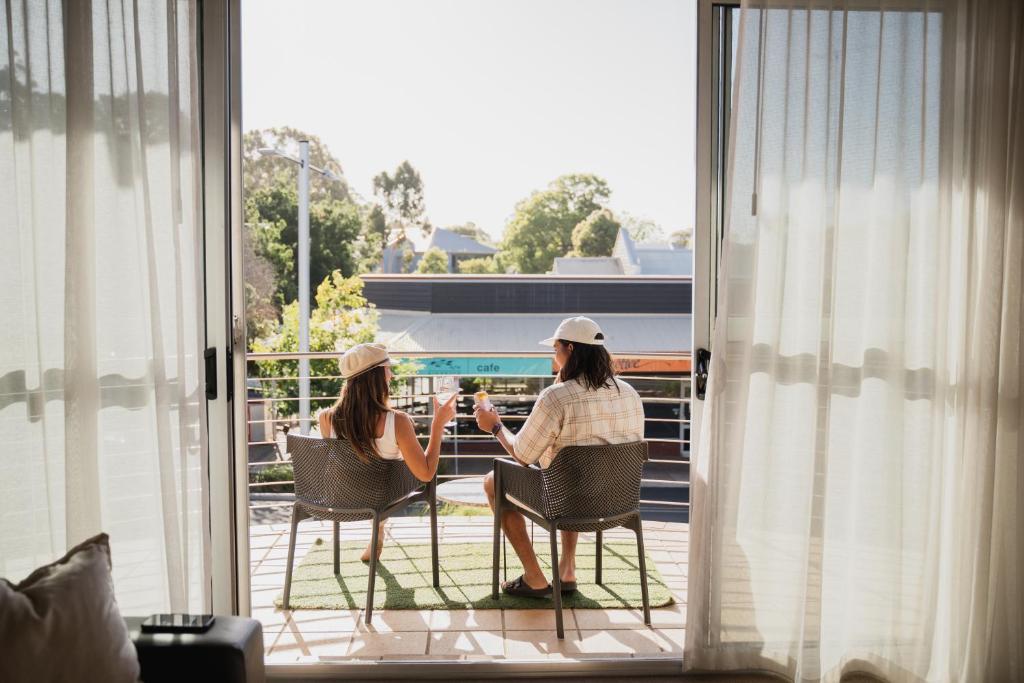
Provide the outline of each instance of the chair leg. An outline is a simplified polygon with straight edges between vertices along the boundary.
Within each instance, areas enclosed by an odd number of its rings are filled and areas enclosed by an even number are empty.
[[[559,569],[559,565],[557,541],[557,526],[552,524],[550,535],[553,592],[554,607],[556,619],[556,634],[559,639],[564,639],[563,617],[562,613],[561,594],[561,583]]]
[[[638,513],[633,523],[633,529],[636,535],[638,552],[638,563],[640,572],[644,623],[650,626],[651,622],[649,600],[647,571],[641,518]]]
[[[601,585],[602,583],[602,572],[603,550],[603,532],[599,529],[596,533],[596,565],[595,574],[596,584]]]
[[[495,465],[494,474],[494,509],[493,546],[492,569],[492,599],[499,600],[499,569],[501,538],[502,531],[501,524],[502,511],[501,506],[503,491],[499,467]]]
[[[438,542],[437,525],[436,477],[429,486],[429,497],[431,536],[433,587],[440,588],[439,573]]]
[[[375,514],[372,520],[373,524],[371,546],[375,551],[370,554],[367,598],[367,602],[365,612],[365,621],[368,625],[372,622],[372,617],[374,601],[374,593],[377,563],[377,553],[375,552],[379,541],[379,533],[380,521]]]
[[[333,524],[333,552],[334,574],[339,576],[340,572],[340,524],[336,520]]]
[[[284,590],[283,597],[283,609],[290,609],[290,595],[297,531],[297,527],[299,522],[302,517],[298,505],[293,505],[290,537]]]

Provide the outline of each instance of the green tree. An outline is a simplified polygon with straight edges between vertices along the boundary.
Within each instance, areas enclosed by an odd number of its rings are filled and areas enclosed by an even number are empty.
[[[573,251],[569,255],[580,257],[603,257],[611,255],[618,232],[621,226],[609,209],[597,209],[575,227],[572,234]]]
[[[618,217],[622,227],[628,230],[631,237],[635,242],[643,242],[664,240],[664,233],[661,227],[652,220],[644,218],[639,218],[627,213],[621,213]]]
[[[519,273],[544,273],[550,270],[555,258],[567,254],[572,247],[572,232],[576,226],[595,211],[603,207],[611,193],[606,181],[592,174],[571,174],[559,177],[544,190],[536,192],[517,204],[514,215],[506,227],[502,245],[503,256]]]
[[[317,286],[314,308],[310,316],[310,351],[337,352],[338,357],[327,359],[315,359],[310,361],[311,383],[311,396],[328,397],[311,401],[312,412],[330,406],[341,391],[342,381],[339,377],[338,356],[355,344],[374,341],[379,328],[379,314],[363,295],[364,282],[358,277],[345,277],[336,269]],[[272,334],[255,340],[252,346],[254,352],[296,352],[298,348],[298,304],[293,302],[284,308],[282,319]],[[268,378],[297,378],[298,361],[294,360],[256,361],[257,376]],[[292,398],[298,397],[298,379],[277,380],[262,382],[266,396]],[[278,416],[294,416],[298,409],[297,401],[275,402]],[[392,365],[395,376],[414,374],[418,368],[418,364],[406,362]],[[396,378],[392,384],[392,396],[398,396],[404,379]]]
[[[252,233],[255,252],[268,261],[274,270],[276,301],[281,306],[297,298],[297,280],[298,206],[297,189],[284,184],[249,191],[245,205],[246,222]],[[350,201],[328,198],[311,201],[309,210],[310,224],[310,273],[311,295],[315,293],[315,283],[320,282],[334,270],[339,270],[347,277],[354,274],[356,265],[353,247],[362,232],[363,222],[359,207]]]
[[[419,229],[425,234],[429,234],[431,226],[426,217],[424,190],[422,179],[418,171],[407,161],[403,161],[392,175],[382,172],[373,178],[373,191],[385,213],[389,228],[399,236],[403,236],[411,229]]]
[[[256,252],[252,231],[247,229],[243,231],[243,272],[245,295],[246,338],[249,347],[254,339],[271,333],[280,313],[280,309],[276,294],[276,282],[274,269],[268,260]]]
[[[246,132],[243,137],[243,165],[245,235],[243,241],[246,288],[246,316],[248,341],[264,335],[276,325],[284,304],[297,298],[297,277],[298,165],[288,159],[260,154],[260,149],[277,149],[297,157],[300,139],[310,141],[310,162],[341,177],[342,166],[318,137],[296,129],[283,127]],[[337,268],[346,276],[355,271],[359,259],[370,260],[375,253],[379,256],[382,241],[362,237],[362,210],[356,203],[345,180],[329,180],[313,172],[310,178],[311,293],[317,282]],[[363,250],[355,254],[356,246]]]
[[[316,173],[310,173],[310,201],[329,199],[341,201],[352,199],[349,186],[342,176],[342,169],[340,164],[320,138],[302,131],[288,127],[279,127],[246,132],[243,136],[243,186],[246,193],[269,189],[282,185],[297,187],[298,175],[298,165],[294,162],[278,156],[265,156],[259,153],[259,149],[277,149],[298,157],[300,140],[308,140],[310,144],[310,163],[322,169],[329,170],[342,180],[329,180]]]
[[[670,236],[670,241],[674,247],[682,249],[688,249],[692,248],[693,238],[693,228],[689,227],[673,232]]]
[[[363,223],[362,234],[355,247],[356,271],[360,274],[373,272],[382,264],[383,249],[386,245],[388,230],[384,210],[380,205],[375,203],[370,208],[365,215]]]
[[[450,231],[470,238],[481,244],[489,246],[494,246],[493,241],[489,234],[472,222],[468,222],[462,225],[449,226],[446,229]]]
[[[497,259],[493,257],[479,257],[481,258],[466,259],[458,261],[457,266],[459,273],[470,274],[497,274],[503,272]]]
[[[448,272],[449,258],[448,254],[444,251],[437,247],[431,247],[428,251],[424,253],[417,267],[416,272],[423,274],[443,274]]]
[[[357,277],[344,277],[340,271],[336,270],[323,279],[317,288],[314,307],[311,312],[309,330],[311,351],[342,352],[355,344],[373,341],[377,333],[379,315],[372,305],[362,296],[363,282]],[[299,311],[297,301],[284,306],[282,320],[272,334],[254,341],[251,348],[255,352],[298,352]],[[311,396],[338,396],[340,389],[340,379],[314,379],[326,376],[337,376],[339,372],[337,359],[314,359],[310,362],[311,382]],[[297,378],[299,362],[295,360],[257,361],[258,375],[262,377],[284,377]],[[276,397],[293,398],[298,396],[298,383],[296,378],[262,383],[266,394]],[[297,412],[297,402],[277,403],[279,411],[287,416]],[[328,406],[330,401],[313,401],[315,409]]]
[[[400,272],[405,273],[413,272],[413,264],[416,255],[412,244],[407,241],[403,240],[400,244],[402,263]]]

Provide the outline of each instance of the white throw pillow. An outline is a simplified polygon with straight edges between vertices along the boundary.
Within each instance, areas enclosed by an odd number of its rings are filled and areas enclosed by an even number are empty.
[[[75,547],[59,560],[36,570],[17,585],[0,578],[0,646],[4,653],[0,658],[0,681],[15,683],[23,681],[138,681],[139,665],[135,649],[114,597],[108,536],[101,534]]]

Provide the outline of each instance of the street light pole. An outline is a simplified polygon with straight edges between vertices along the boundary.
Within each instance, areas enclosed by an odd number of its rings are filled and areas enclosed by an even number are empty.
[[[309,289],[310,274],[309,195],[309,140],[299,141],[300,155],[298,187],[298,287],[299,317],[299,354],[309,353],[309,324],[310,312]],[[299,408],[300,430],[303,435],[308,435],[310,430],[310,366],[308,357],[299,357]]]
[[[298,159],[276,148],[261,148],[257,151],[263,156],[277,156],[288,160],[299,165],[298,194],[298,233],[297,237],[298,259],[299,347],[300,353],[309,353],[309,337],[310,303],[309,299],[310,279],[309,268],[310,262],[309,207],[309,174],[311,170],[332,181],[338,181],[342,179],[329,170],[316,167],[309,163],[309,140],[299,141],[300,155]],[[305,435],[310,432],[310,371],[308,358],[300,358],[298,371],[300,432]]]

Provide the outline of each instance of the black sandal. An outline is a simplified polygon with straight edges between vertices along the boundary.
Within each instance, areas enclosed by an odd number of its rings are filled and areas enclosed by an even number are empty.
[[[525,581],[523,575],[511,581],[502,584],[502,591],[508,595],[516,597],[541,598],[550,598],[552,595],[552,588],[550,584],[543,588],[539,589],[535,589],[529,586]]]
[[[560,584],[560,591],[562,595],[568,595],[573,593],[577,591],[577,581],[562,581]]]

